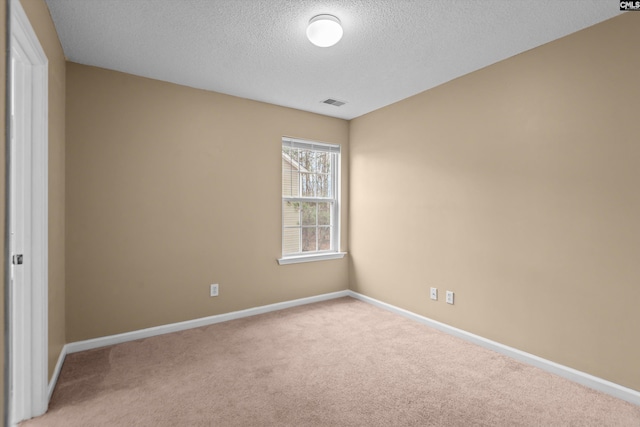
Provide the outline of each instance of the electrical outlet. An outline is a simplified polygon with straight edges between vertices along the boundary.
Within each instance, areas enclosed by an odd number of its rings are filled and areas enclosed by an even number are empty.
[[[217,284],[211,284],[210,287],[210,295],[211,297],[215,297],[218,296],[219,289],[219,285]]]
[[[430,290],[430,298],[437,301],[438,297],[438,293],[437,288],[433,287],[431,287]]]
[[[446,291],[446,302],[449,304],[454,304],[454,292],[452,291]]]

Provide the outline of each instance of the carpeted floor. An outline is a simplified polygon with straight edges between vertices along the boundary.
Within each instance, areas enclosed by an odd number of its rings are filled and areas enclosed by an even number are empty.
[[[342,298],[75,354],[67,357],[47,415],[20,424],[25,427],[48,426],[448,426],[640,426],[640,407],[595,391],[370,305],[350,298]]]

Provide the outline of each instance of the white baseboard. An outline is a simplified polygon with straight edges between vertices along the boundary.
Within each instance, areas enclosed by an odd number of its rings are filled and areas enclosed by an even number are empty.
[[[640,406],[640,392],[583,372],[505,345],[448,325],[380,301],[353,291],[349,290],[348,295],[356,299],[363,301],[421,323],[480,346],[508,356],[512,358],[537,367],[580,384],[634,404]]]
[[[482,337],[400,308],[350,290],[336,292],[263,306],[181,322],[114,335],[66,344],[62,350],[49,385],[49,399],[50,399],[58,379],[62,365],[67,354],[98,348],[121,343],[189,329],[280,310],[297,306],[348,296],[376,306],[478,345],[505,355],[591,388],[640,406],[640,392],[548,360]]]
[[[49,382],[48,389],[48,394],[47,403],[51,400],[52,395],[56,385],[65,359],[68,352],[68,345],[70,344],[65,344],[62,349],[60,353],[56,364],[54,370],[53,374]]]
[[[70,343],[65,346],[67,353],[73,353],[131,341],[155,336],[214,324],[227,321],[285,309],[297,306],[313,303],[349,296],[349,291],[345,290],[326,294],[283,302],[212,316],[165,325],[114,335]]]

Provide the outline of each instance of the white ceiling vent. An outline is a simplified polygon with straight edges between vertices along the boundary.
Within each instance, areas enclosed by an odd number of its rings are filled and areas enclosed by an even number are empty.
[[[347,103],[345,102],[329,98],[321,102],[323,103],[333,105],[337,107],[339,107]]]

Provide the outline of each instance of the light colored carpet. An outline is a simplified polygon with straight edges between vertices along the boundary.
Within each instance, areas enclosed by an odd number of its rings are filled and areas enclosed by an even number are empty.
[[[640,407],[595,391],[349,297],[74,354],[67,357],[47,415],[22,423],[24,427],[47,426],[570,426],[640,426]]]

